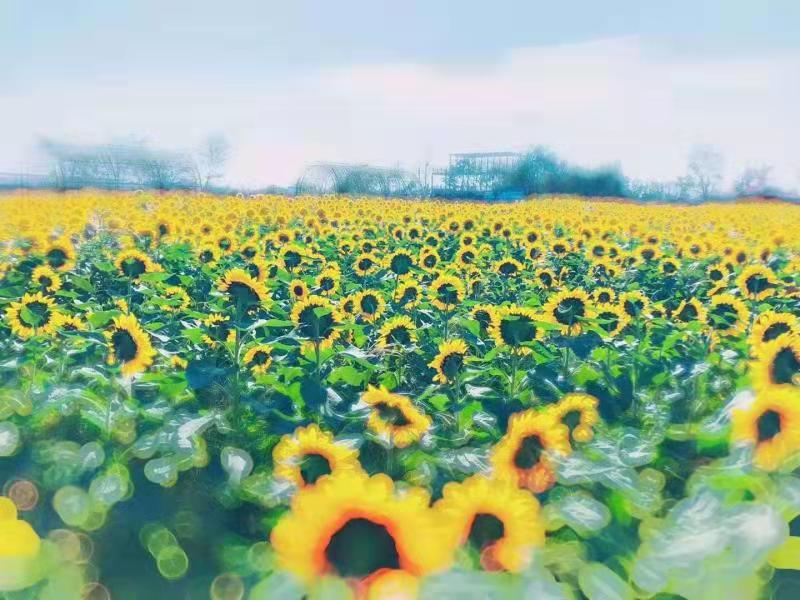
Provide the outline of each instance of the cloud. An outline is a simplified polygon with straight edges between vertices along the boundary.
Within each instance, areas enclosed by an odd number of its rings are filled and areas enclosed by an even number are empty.
[[[725,152],[729,174],[748,164],[774,164],[774,176],[781,184],[798,187],[799,168],[793,146],[800,137],[796,108],[800,103],[800,56],[796,53],[744,57],[689,54],[648,38],[628,37],[584,43],[514,49],[495,63],[351,65],[308,71],[268,81],[222,77],[218,80],[122,81],[106,85],[86,84],[60,89],[41,88],[4,96],[0,101],[1,113],[18,115],[0,143],[0,164],[20,146],[30,143],[37,133],[61,137],[99,139],[136,133],[173,147],[194,143],[209,131],[226,131],[235,146],[228,177],[235,184],[291,183],[307,163],[319,160],[367,162],[413,166],[426,161],[445,162],[448,152],[517,149],[544,143],[576,163],[591,165],[620,161],[628,175],[647,178],[672,178],[682,172],[689,148],[696,143],[716,144]]]

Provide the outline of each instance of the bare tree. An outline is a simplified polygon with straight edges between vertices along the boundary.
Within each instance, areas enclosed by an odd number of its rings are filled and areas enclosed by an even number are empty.
[[[685,182],[700,200],[707,201],[717,190],[722,178],[724,163],[724,159],[720,151],[712,146],[704,145],[697,145],[690,151],[688,159],[688,172]]]
[[[769,177],[772,167],[767,165],[763,165],[759,167],[748,166],[736,180],[734,184],[734,189],[737,195],[742,196],[761,196],[771,193],[769,183]]]
[[[192,169],[195,182],[197,187],[202,190],[207,190],[213,181],[220,178],[224,175],[224,168],[229,156],[230,146],[225,136],[221,134],[214,134],[209,136],[195,154],[193,160]]]

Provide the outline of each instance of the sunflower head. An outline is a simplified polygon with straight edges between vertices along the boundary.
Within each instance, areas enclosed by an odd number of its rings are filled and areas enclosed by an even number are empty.
[[[377,271],[380,266],[380,260],[375,255],[370,252],[364,252],[356,257],[353,267],[356,273],[360,276],[365,276]]]
[[[310,295],[309,297],[296,303],[293,308],[291,318],[295,325],[300,336],[318,344],[322,347],[329,347],[340,336],[338,327],[342,321],[341,313],[328,299],[320,296]]]
[[[707,312],[704,306],[695,298],[681,301],[680,305],[672,312],[672,318],[676,321],[682,323],[689,323],[697,321],[705,322],[707,318]]]
[[[382,348],[393,347],[404,347],[413,345],[417,340],[416,327],[411,319],[405,315],[400,315],[387,320],[381,327],[379,332],[378,347]]]
[[[601,329],[604,330],[609,338],[615,337],[629,324],[630,318],[618,304],[608,303],[600,303],[595,306],[595,316]]]
[[[729,294],[717,294],[712,297],[707,313],[707,318],[708,324],[717,335],[734,335],[744,330],[749,320],[749,311],[741,300]]]
[[[650,303],[648,298],[640,290],[635,290],[624,293],[620,297],[620,304],[627,315],[632,319],[634,319],[646,314]]]
[[[578,442],[589,442],[594,435],[594,427],[600,420],[598,409],[599,401],[596,397],[583,393],[575,392],[567,394],[560,399],[558,403],[549,406],[548,408],[553,418],[568,428],[571,440]]]
[[[24,339],[39,335],[46,336],[52,335],[58,326],[60,314],[53,298],[45,295],[41,291],[33,294],[26,294],[17,302],[12,302],[6,310],[6,318],[13,333]]]
[[[412,279],[406,279],[399,284],[394,294],[394,302],[403,308],[410,309],[415,307],[420,303],[422,295],[419,284]]]
[[[791,334],[796,335],[800,334],[800,322],[794,314],[771,311],[767,311],[759,315],[752,327],[750,338],[750,347],[757,348],[765,343],[770,342],[785,334]]]
[[[294,301],[305,299],[309,294],[309,289],[307,284],[303,280],[299,279],[293,279],[289,284],[289,290],[290,296]]]
[[[252,310],[268,300],[269,296],[264,284],[256,279],[246,271],[242,269],[236,268],[228,271],[218,280],[217,285],[219,291],[227,293],[232,303],[240,310],[248,311]]]
[[[122,376],[128,377],[144,371],[152,364],[156,353],[150,341],[150,336],[144,331],[134,315],[123,315],[113,319],[113,324],[104,334],[108,343],[108,357],[107,361],[109,365],[117,364],[121,365]]]
[[[735,443],[749,444],[755,446],[754,463],[767,471],[779,468],[787,459],[800,451],[800,389],[778,389],[772,388],[759,393],[755,401],[751,406],[734,410],[732,414],[731,440]]]
[[[408,251],[403,249],[399,249],[386,257],[384,263],[387,269],[389,270],[397,276],[403,276],[409,273],[414,265],[414,256]]]
[[[465,294],[465,288],[462,280],[454,276],[445,274],[441,274],[431,282],[428,291],[431,304],[440,310],[445,311],[450,311],[455,309],[459,303],[463,301]]]
[[[382,316],[386,309],[386,303],[382,295],[378,292],[374,290],[363,290],[354,296],[353,300],[354,310],[355,314],[368,323],[374,323]]]
[[[271,355],[272,349],[269,345],[263,344],[257,344],[248,349],[243,358],[243,362],[250,367],[251,371],[255,374],[262,374],[266,372],[272,363],[272,359]]]
[[[47,265],[40,265],[35,268],[31,275],[31,280],[34,285],[38,287],[41,291],[51,293],[58,291],[62,286],[61,278],[57,272],[54,269]]]
[[[800,389],[800,336],[788,334],[783,334],[774,340],[761,345],[755,349],[755,356],[750,369],[754,387],[760,390],[766,390],[775,387]]]
[[[135,281],[143,274],[161,271],[161,267],[153,261],[147,254],[135,249],[128,249],[119,253],[116,259],[115,264],[120,274]]]
[[[462,369],[464,364],[464,360],[468,350],[466,342],[461,339],[453,339],[455,340],[444,341],[440,343],[437,355],[428,365],[436,371],[434,381],[441,383],[446,383],[455,381]]]
[[[614,302],[616,298],[616,293],[613,289],[606,287],[602,287],[594,290],[592,296],[593,301],[599,304],[608,304]]]
[[[581,331],[581,323],[587,318],[592,316],[589,296],[584,290],[577,289],[573,290],[565,290],[551,297],[543,307],[543,311],[550,321],[558,325],[563,333],[567,335],[575,335]]]
[[[778,280],[773,271],[766,266],[757,264],[749,266],[743,269],[737,280],[737,285],[743,297],[754,300],[762,300],[773,295],[778,287]]]
[[[366,427],[392,446],[400,448],[406,447],[417,441],[430,429],[432,421],[426,414],[414,406],[408,397],[390,392],[383,387],[379,388],[371,386],[362,394],[361,400],[371,408]]]
[[[523,269],[523,265],[517,260],[511,257],[507,257],[498,261],[494,265],[494,271],[503,277],[518,277],[521,273]]]
[[[306,427],[299,427],[290,435],[285,435],[273,450],[274,473],[276,477],[290,481],[300,488],[315,484],[322,477],[347,471],[362,471],[358,456],[358,451],[345,444],[336,442],[332,434],[321,430],[315,423]]]
[[[536,312],[529,308],[514,306],[497,308],[492,314],[492,321],[489,332],[498,347],[506,346],[510,348],[513,353],[528,354],[532,351],[530,346],[534,341],[544,339],[544,330],[537,324],[537,320],[542,320]]]

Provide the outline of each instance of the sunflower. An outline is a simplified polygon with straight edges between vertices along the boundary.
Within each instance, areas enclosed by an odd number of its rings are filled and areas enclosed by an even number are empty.
[[[13,302],[6,310],[6,318],[13,333],[24,339],[39,335],[46,336],[52,335],[58,326],[60,314],[55,305],[53,298],[46,296],[40,291],[33,294],[26,294],[17,302]]]
[[[435,249],[426,247],[421,252],[419,258],[419,266],[426,271],[433,271],[438,265],[441,259],[438,253]]]
[[[520,275],[523,269],[523,265],[517,260],[511,257],[506,257],[494,263],[493,268],[495,272],[504,277],[516,277]]]
[[[747,267],[742,271],[737,279],[737,285],[743,297],[755,300],[762,300],[774,294],[779,282],[773,271],[769,268],[763,265],[752,265]]]
[[[465,293],[465,288],[462,280],[454,276],[446,274],[441,274],[432,281],[428,289],[428,293],[431,304],[440,310],[445,311],[450,311],[457,307],[459,303],[463,301]]]
[[[722,289],[726,287],[728,277],[729,279],[730,274],[723,264],[713,264],[708,267],[706,271],[706,275],[712,286],[711,290],[708,294],[713,295]]]
[[[320,480],[316,485],[303,487],[292,500],[290,511],[284,515],[272,531],[271,541],[276,551],[278,566],[308,585],[328,574],[344,578],[360,588],[364,596],[369,597],[369,588],[380,583],[385,586],[387,576],[397,583],[399,569],[404,575],[400,578],[418,578],[448,567],[452,559],[452,548],[442,534],[443,530],[429,506],[429,493],[421,488],[406,489],[403,494],[396,493],[392,480],[383,473],[370,477],[359,471],[344,471]]]
[[[48,292],[52,293],[58,291],[62,286],[62,282],[60,277],[56,271],[47,265],[40,265],[35,268],[31,275],[31,280],[35,285],[40,287],[43,292]]]
[[[544,255],[546,251],[545,246],[541,243],[533,243],[531,244],[527,244],[524,249],[525,255],[528,260],[535,262],[540,260]]]
[[[358,451],[344,444],[335,442],[332,434],[321,430],[315,423],[306,427],[299,427],[290,435],[284,435],[273,450],[274,473],[276,477],[290,481],[299,487],[314,485],[321,477],[347,471],[361,471],[361,465],[358,458]]]
[[[62,272],[69,271],[74,266],[76,256],[74,247],[69,239],[63,238],[49,243],[43,253],[46,264],[56,270]]]
[[[543,313],[555,324],[559,326],[564,335],[577,335],[581,330],[581,322],[591,316],[590,299],[588,293],[581,289],[565,290],[551,297],[543,307]]]
[[[378,270],[381,261],[372,253],[364,252],[357,257],[354,263],[354,270],[358,275],[363,277]]]
[[[303,280],[295,279],[290,282],[288,287],[289,289],[290,296],[294,301],[305,299],[309,294],[309,289],[307,284]]]
[[[254,278],[244,270],[239,268],[234,268],[226,272],[217,282],[217,289],[222,292],[227,292],[230,299],[238,310],[250,310],[259,305],[267,301],[269,297],[267,290],[263,283]]]
[[[291,272],[302,264],[307,257],[307,251],[301,247],[291,243],[282,246],[277,259],[280,266],[287,271]]]
[[[534,549],[543,546],[545,538],[545,528],[541,518],[539,504],[534,496],[509,481],[493,480],[481,475],[475,475],[461,483],[451,482],[444,486],[441,499],[434,505],[433,511],[449,529],[448,539],[454,548],[466,545],[480,553],[482,566],[487,570],[504,570],[510,572],[520,572],[531,565]]]
[[[595,303],[602,304],[606,304],[613,303],[616,298],[616,293],[613,289],[606,287],[601,287],[596,289],[592,293],[592,299]]]
[[[697,321],[705,322],[707,319],[707,313],[706,309],[701,302],[694,298],[687,300],[682,300],[680,304],[672,313],[672,318],[681,323],[689,323]]]
[[[207,242],[199,246],[196,253],[198,260],[203,264],[213,268],[216,264],[220,257],[220,252],[217,246],[212,243]]]
[[[228,343],[232,343],[236,338],[236,329],[231,326],[228,316],[217,313],[212,313],[203,319],[202,322],[209,330],[207,334],[203,334],[202,341],[209,346],[216,347],[219,342]]]
[[[415,261],[413,255],[408,251],[404,249],[399,249],[394,252],[386,256],[384,260],[384,266],[386,268],[397,276],[403,276],[409,273],[414,265]]]
[[[572,250],[572,244],[567,240],[561,239],[555,241],[551,243],[550,248],[551,253],[559,258],[563,258],[567,256]]]
[[[378,291],[372,290],[363,290],[356,294],[353,299],[355,314],[368,323],[373,323],[380,319],[386,309],[386,303],[382,295]]]
[[[57,321],[59,329],[63,331],[83,331],[87,329],[86,323],[78,315],[71,315],[59,314]]]
[[[432,421],[425,413],[416,408],[408,397],[390,392],[383,387],[379,388],[371,386],[362,395],[360,399],[372,409],[368,418],[367,427],[394,447],[403,448],[408,446],[418,440],[430,429]]]
[[[318,293],[324,296],[333,296],[339,291],[340,285],[341,275],[338,269],[329,267],[327,267],[319,274],[315,280],[315,286]]]
[[[419,284],[415,280],[408,278],[399,283],[394,293],[393,298],[394,302],[406,309],[411,309],[415,307],[420,303],[422,296]]]
[[[496,478],[510,481],[521,487],[526,488],[536,493],[540,493],[550,488],[555,482],[555,474],[547,453],[557,453],[566,455],[571,452],[568,427],[556,420],[551,413],[531,409],[511,415],[509,420],[506,434],[493,448],[490,459]]]
[[[528,346],[536,340],[542,340],[544,336],[544,331],[536,322],[540,317],[533,309],[516,306],[508,306],[495,309],[492,314],[492,322],[488,331],[498,347],[508,346],[514,352],[521,354],[530,354],[533,350]]]
[[[749,311],[743,302],[739,299],[729,294],[719,294],[712,297],[709,308],[707,312],[707,322],[717,335],[734,335],[744,330],[749,320]]]
[[[550,405],[547,409],[556,420],[568,428],[571,439],[577,442],[589,442],[594,435],[593,427],[600,421],[598,409],[599,401],[596,397],[584,393],[574,392],[565,395],[555,404]]]
[[[439,344],[437,356],[427,365],[437,371],[433,379],[438,382],[444,384],[450,382],[455,381],[464,364],[464,360],[468,350],[466,342],[460,338],[448,341],[443,341]]]
[[[648,298],[640,290],[635,290],[626,292],[620,295],[619,302],[626,314],[633,319],[647,313],[650,303]]]
[[[454,262],[463,267],[473,264],[478,257],[480,251],[474,246],[466,246],[459,249],[454,258]]]
[[[493,320],[493,316],[496,309],[495,307],[491,305],[480,304],[475,306],[471,309],[470,314],[474,320],[478,322],[481,334],[484,334],[488,332]]]
[[[164,289],[163,296],[169,303],[162,306],[163,310],[167,312],[178,312],[183,311],[189,308],[191,302],[191,298],[187,292],[183,288],[176,286],[171,286]]]
[[[307,298],[294,304],[291,315],[291,319],[294,323],[300,336],[308,339],[324,348],[330,347],[338,337],[340,332],[336,327],[342,323],[341,313],[328,299],[320,296],[311,295]]]
[[[13,501],[6,497],[0,496],[0,560],[11,559],[28,559],[38,556],[41,546],[41,541],[38,535],[27,521],[18,518],[17,508]]]
[[[641,258],[642,260],[647,262],[657,260],[661,255],[661,250],[655,245],[646,244],[639,247],[635,250],[637,256]]]
[[[269,345],[263,344],[257,344],[248,349],[243,358],[244,365],[249,365],[253,374],[258,375],[266,373],[272,363],[271,353],[272,349]]]
[[[387,320],[381,327],[379,331],[379,336],[377,344],[379,348],[385,348],[393,346],[410,346],[417,342],[417,338],[416,327],[411,319],[405,315],[400,315]]]
[[[115,261],[115,265],[121,275],[128,277],[135,281],[143,274],[148,273],[159,272],[163,269],[144,253],[135,249],[128,249],[120,252]]]
[[[792,389],[771,389],[761,392],[753,404],[745,409],[735,409],[732,413],[731,439],[736,443],[750,444],[755,446],[754,463],[759,467],[766,470],[775,470],[791,456],[800,451],[800,390]]]
[[[767,342],[773,341],[783,334],[791,334],[796,335],[800,334],[800,321],[794,314],[788,313],[781,313],[773,311],[766,311],[758,316],[752,327],[749,340],[751,347],[756,348]]]
[[[112,365],[117,363],[121,365],[122,376],[128,377],[144,371],[152,364],[156,353],[151,344],[149,335],[144,331],[134,315],[124,315],[114,318],[111,328],[103,333],[108,342],[108,353],[107,364]]]
[[[674,258],[670,257],[665,257],[667,258],[663,258],[659,266],[659,270],[664,277],[673,277],[677,275],[680,268],[680,262]]]
[[[754,350],[755,357],[751,364],[750,369],[754,388],[758,390],[767,390],[773,387],[792,388],[800,389],[800,336],[784,334],[774,340],[760,345]]]
[[[536,284],[546,289],[550,289],[558,281],[555,273],[552,269],[546,268],[541,268],[536,270],[534,277],[534,280]]]
[[[611,303],[602,303],[595,306],[595,311],[594,318],[598,320],[599,327],[605,331],[607,337],[612,338],[619,334],[630,322],[630,318],[619,305]]]
[[[605,258],[603,259],[593,259],[591,263],[590,274],[595,280],[606,279],[614,279],[619,273],[619,267],[612,259]]]

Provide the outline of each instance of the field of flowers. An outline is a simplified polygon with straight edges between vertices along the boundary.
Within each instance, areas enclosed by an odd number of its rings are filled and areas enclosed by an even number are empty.
[[[188,194],[73,193],[0,196],[0,599],[271,598],[440,598],[737,599],[800,598],[800,207],[776,201],[687,207],[557,197],[502,204],[338,198],[220,198]]]

